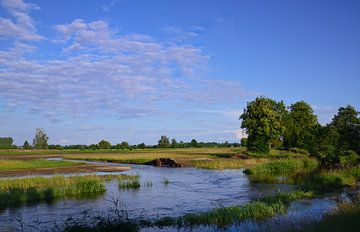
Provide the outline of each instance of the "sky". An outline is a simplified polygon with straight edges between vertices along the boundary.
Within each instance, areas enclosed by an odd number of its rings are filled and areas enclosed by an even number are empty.
[[[193,138],[199,141],[236,142],[243,136],[240,126],[239,116],[248,102],[261,95],[283,101],[288,105],[300,100],[308,102],[313,108],[322,124],[328,123],[340,107],[350,104],[360,110],[360,1],[316,0],[199,0],[195,1],[185,0],[75,0],[48,1],[42,0],[1,0],[0,11],[0,136],[12,136],[16,145],[22,145],[25,140],[32,141],[36,128],[43,128],[48,135],[50,144],[90,144],[105,139],[115,144],[125,140],[133,144],[142,143],[155,144],[162,134],[187,142]]]

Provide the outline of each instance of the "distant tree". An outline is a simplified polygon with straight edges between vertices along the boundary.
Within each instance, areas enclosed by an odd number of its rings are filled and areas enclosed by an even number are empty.
[[[171,141],[171,148],[177,148],[178,146],[178,144],[175,138],[174,137]]]
[[[49,139],[45,132],[42,128],[37,128],[35,134],[35,136],[33,140],[33,147],[36,149],[48,149],[48,139]]]
[[[284,117],[286,114],[286,110],[285,106],[283,102],[277,102],[269,98],[261,97],[257,97],[255,101],[249,102],[244,112],[240,117],[240,121],[242,119],[241,128],[245,129],[248,135],[247,146],[250,151],[254,151],[258,152],[267,153],[270,151],[272,144],[280,140],[283,133],[285,129],[284,124]]]
[[[97,144],[91,144],[89,147],[90,149],[95,150],[99,149],[99,145]]]
[[[196,139],[192,139],[190,143],[190,146],[193,147],[198,147],[198,143]]]
[[[346,151],[351,150],[356,151],[360,153],[360,124],[359,113],[353,106],[347,105],[349,106],[339,108],[338,112],[332,120],[331,125],[335,128],[339,135],[339,138],[337,146],[342,151]]]
[[[129,143],[127,141],[123,141],[122,143],[121,141],[120,147],[122,150],[127,149],[129,149]]]
[[[12,142],[13,144],[13,138],[11,137],[0,137],[0,149],[9,149],[13,148]]]
[[[286,115],[285,120],[285,131],[283,140],[284,146],[289,148],[291,147],[295,147],[304,149],[311,150],[314,145],[315,136],[318,123],[317,116],[315,115],[311,106],[303,101],[300,101],[295,103],[290,106],[290,112]]]
[[[98,144],[99,145],[99,149],[111,149],[111,143],[105,140],[101,140]]]
[[[141,143],[137,145],[137,149],[145,149],[146,147],[145,143]]]
[[[158,147],[161,148],[166,148],[170,147],[170,145],[169,138],[166,136],[164,135],[163,134],[158,142]]]
[[[26,140],[23,145],[23,149],[24,149],[28,150],[32,148],[31,147],[28,141]]]

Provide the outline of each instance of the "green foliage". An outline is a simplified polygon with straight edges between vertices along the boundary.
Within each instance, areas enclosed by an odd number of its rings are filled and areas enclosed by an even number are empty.
[[[335,128],[339,135],[339,139],[337,145],[341,151],[352,150],[356,151],[360,153],[360,125],[360,118],[358,117],[359,113],[353,106],[347,105],[349,106],[339,108],[337,115],[335,115],[330,125]]]
[[[27,140],[24,142],[23,149],[27,150],[31,149],[31,147],[28,141]]]
[[[190,143],[190,146],[193,147],[198,147],[198,143],[196,139],[192,139]]]
[[[105,140],[101,140],[98,144],[99,145],[99,149],[111,149],[111,143]]]
[[[137,149],[145,149],[146,147],[145,143],[141,143],[137,145]]]
[[[178,146],[178,144],[175,138],[174,137],[171,141],[171,146],[170,144],[171,148],[177,148]]]
[[[315,116],[312,107],[303,101],[300,101],[295,103],[290,106],[290,112],[286,115],[285,122],[286,127],[283,140],[285,147],[295,147],[310,150],[313,146],[317,128],[318,122],[316,114]]]
[[[129,180],[131,181],[125,180],[127,181],[120,181],[118,185],[119,188],[122,189],[139,189],[141,186],[139,180]]]
[[[0,137],[0,149],[9,149],[13,148],[12,142],[13,144],[13,138],[9,137]]]
[[[341,169],[330,171],[324,171],[310,175],[306,180],[304,186],[306,189],[319,192],[331,191],[340,189],[346,186],[355,186],[360,179],[360,167],[358,166],[342,170]]]
[[[35,136],[33,140],[33,147],[36,149],[48,149],[48,139],[49,139],[45,132],[42,128],[37,128],[35,134]]]
[[[124,150],[125,149],[129,149],[129,143],[127,141],[123,141],[122,143],[121,141],[120,148],[120,149]]]
[[[161,148],[166,148],[170,147],[170,145],[169,138],[166,136],[164,135],[163,134],[158,142],[158,147]]]
[[[246,108],[240,118],[242,121],[241,128],[246,129],[248,136],[247,145],[249,150],[258,152],[269,153],[272,144],[280,140],[285,128],[284,125],[284,118],[286,111],[285,106],[283,102],[277,102],[271,99],[263,97],[257,97],[256,100],[248,103]]]
[[[176,226],[180,227],[185,226],[191,226],[204,225],[217,226],[222,228],[247,219],[262,219],[275,216],[286,212],[290,202],[293,201],[305,198],[310,198],[314,195],[310,192],[295,191],[297,192],[283,193],[279,193],[273,196],[266,197],[240,206],[222,207],[208,212],[202,213],[188,214],[179,218],[174,218],[166,217],[155,222],[154,226]]]

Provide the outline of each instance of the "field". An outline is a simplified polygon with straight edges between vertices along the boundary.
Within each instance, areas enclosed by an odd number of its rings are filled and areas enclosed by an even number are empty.
[[[26,160],[1,160],[0,158],[0,171],[14,170],[25,169],[47,168],[70,167],[73,166],[82,165],[82,164],[65,161],[58,161],[42,159]]]

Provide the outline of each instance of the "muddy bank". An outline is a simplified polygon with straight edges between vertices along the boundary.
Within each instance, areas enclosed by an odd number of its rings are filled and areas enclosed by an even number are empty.
[[[27,169],[8,170],[4,171],[0,171],[0,178],[7,177],[17,177],[21,176],[40,175],[53,175],[60,174],[81,173],[104,172],[118,172],[127,171],[131,169],[131,167],[119,166],[104,165],[90,164],[82,164],[84,165],[79,165],[68,167],[45,168]]]

